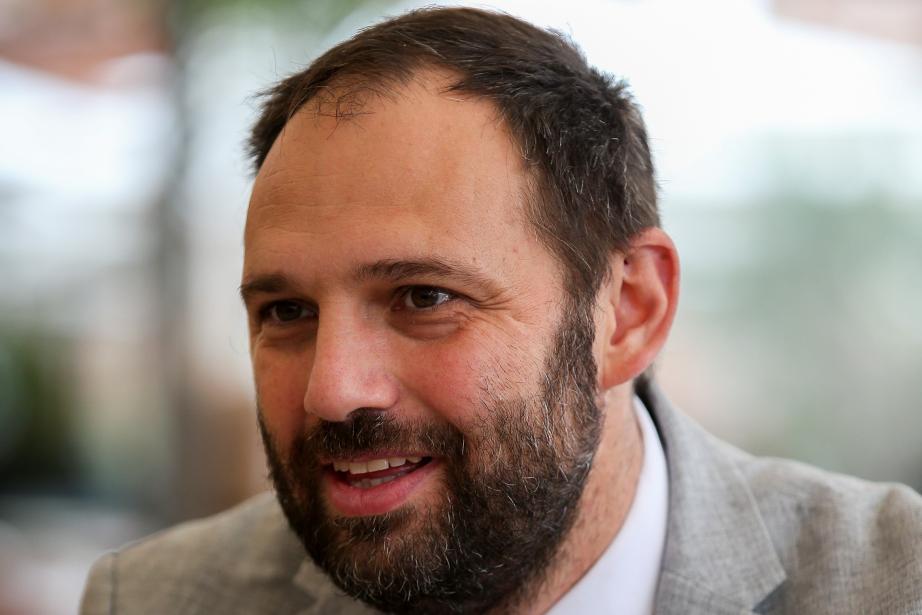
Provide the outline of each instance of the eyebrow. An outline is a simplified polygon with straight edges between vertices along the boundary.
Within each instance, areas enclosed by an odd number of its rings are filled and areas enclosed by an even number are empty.
[[[278,273],[256,275],[244,281],[239,288],[240,296],[246,305],[254,296],[262,294],[276,294],[294,289],[294,285],[290,279],[285,274]]]
[[[475,266],[434,258],[425,258],[413,260],[382,260],[372,263],[358,266],[354,271],[354,277],[361,282],[374,279],[395,282],[400,282],[408,279],[429,276],[453,280],[465,285],[478,287],[492,295],[498,293],[498,285],[492,278]]]
[[[411,260],[387,259],[357,266],[351,274],[356,281],[384,280],[396,283],[410,279],[429,276],[455,281],[466,286],[473,286],[479,289],[490,298],[500,294],[500,285],[484,272],[475,266],[434,258],[424,258]],[[239,288],[241,297],[245,304],[258,294],[276,294],[293,291],[297,285],[286,275],[282,273],[259,274],[244,281]]]

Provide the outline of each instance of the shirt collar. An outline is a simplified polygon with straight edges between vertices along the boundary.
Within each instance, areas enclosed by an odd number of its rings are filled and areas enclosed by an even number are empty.
[[[641,400],[635,396],[634,408],[641,430],[643,442],[643,461],[635,496],[621,529],[597,561],[571,589],[553,606],[547,615],[576,615],[615,612],[626,615],[649,615],[653,612],[655,595],[660,572],[668,519],[668,473],[664,451],[657,432],[649,413]]]

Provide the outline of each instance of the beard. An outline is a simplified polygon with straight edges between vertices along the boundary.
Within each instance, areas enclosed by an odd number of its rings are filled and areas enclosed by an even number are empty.
[[[483,383],[479,410],[464,430],[446,423],[409,422],[388,411],[357,409],[343,422],[322,422],[294,439],[288,454],[283,458],[259,415],[259,424],[277,497],[289,524],[315,563],[346,593],[382,611],[394,613],[478,613],[520,605],[541,581],[575,520],[587,477],[600,439],[602,418],[597,397],[591,307],[568,310],[549,347],[538,395],[520,396],[497,382]],[[322,471],[318,458],[347,459],[378,450],[424,450],[442,460],[438,473],[440,502],[424,508],[407,505],[384,514],[361,517],[333,516],[320,496]]]

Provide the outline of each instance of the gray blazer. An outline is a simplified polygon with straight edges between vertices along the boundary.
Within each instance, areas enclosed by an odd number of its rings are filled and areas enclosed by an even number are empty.
[[[752,613],[819,614],[922,614],[922,497],[907,487],[891,484],[875,484],[824,472],[798,463],[752,457],[713,437],[672,407],[655,385],[637,389],[657,425],[665,449],[669,474],[669,515],[667,539],[656,601],[656,614],[709,615]],[[326,615],[372,613],[370,609],[341,594],[307,557],[289,530],[272,494],[263,494],[215,517],[183,524],[103,556],[91,570],[81,608],[82,615],[188,614],[211,613],[250,615],[286,613]]]

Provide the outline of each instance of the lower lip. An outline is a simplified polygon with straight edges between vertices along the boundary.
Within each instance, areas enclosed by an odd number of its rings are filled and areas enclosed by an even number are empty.
[[[434,459],[411,472],[388,482],[369,488],[356,487],[337,477],[333,469],[324,470],[323,481],[328,502],[337,514],[354,517],[384,514],[399,507],[408,501],[415,491],[421,487],[433,473],[438,465],[438,461]]]

